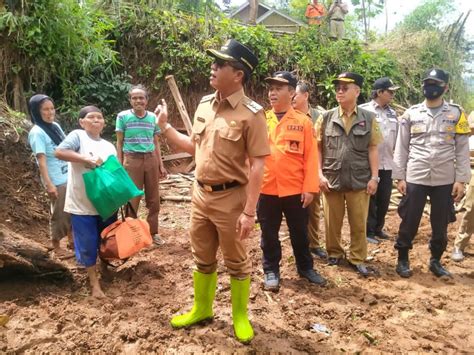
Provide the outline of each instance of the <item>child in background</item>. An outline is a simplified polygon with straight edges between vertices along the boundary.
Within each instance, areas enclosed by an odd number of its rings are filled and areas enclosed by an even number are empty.
[[[85,187],[82,174],[100,165],[111,155],[117,155],[114,145],[100,137],[105,124],[104,118],[101,111],[96,106],[86,106],[79,111],[79,123],[82,128],[72,131],[57,148],[55,154],[58,159],[69,161],[70,165],[65,205],[65,211],[71,214],[72,225],[76,258],[78,262],[86,267],[93,297],[104,299],[105,295],[101,288],[97,274],[96,265],[100,241],[100,234],[102,230],[116,220],[116,214],[104,222],[86,195]]]

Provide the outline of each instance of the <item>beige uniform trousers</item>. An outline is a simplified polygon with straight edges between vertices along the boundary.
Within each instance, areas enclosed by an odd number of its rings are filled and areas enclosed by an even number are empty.
[[[330,37],[332,38],[343,39],[344,37],[345,32],[344,25],[344,21],[330,20],[329,26],[330,28]]]
[[[237,221],[245,207],[246,199],[246,186],[240,186],[223,191],[211,192],[206,191],[195,182],[192,197],[192,204],[190,234],[192,253],[198,271],[202,273],[213,273],[217,267],[217,261],[216,254],[219,246],[223,256],[224,262],[231,276],[241,279],[249,276],[251,269],[251,260],[248,258],[244,241],[240,240],[239,234],[236,230]]]
[[[322,247],[319,236],[320,229],[319,227],[320,219],[321,197],[319,193],[315,194],[312,202],[308,207],[309,218],[308,219],[308,230],[309,248],[312,249]]]
[[[351,241],[347,260],[351,263],[356,265],[364,262],[367,256],[366,224],[370,197],[365,190],[356,190],[358,191],[340,192],[333,191],[323,194],[324,217],[326,232],[326,246],[328,257],[341,258],[346,254],[341,244],[341,232],[346,206],[347,206],[348,219],[350,227],[350,235]]]
[[[124,153],[124,160],[123,165],[130,177],[138,188],[145,190],[145,200],[148,211],[147,221],[150,227],[150,233],[153,235],[158,233],[158,219],[160,208],[159,183],[159,162],[154,151],[149,153]],[[130,201],[135,211],[138,212],[139,203],[142,197],[137,197]]]
[[[474,207],[473,209],[474,201],[474,177],[473,177],[467,191],[465,200],[463,206],[465,212],[462,218],[460,227],[454,243],[454,246],[462,250],[463,251],[467,246],[469,242],[471,236],[474,232]]]

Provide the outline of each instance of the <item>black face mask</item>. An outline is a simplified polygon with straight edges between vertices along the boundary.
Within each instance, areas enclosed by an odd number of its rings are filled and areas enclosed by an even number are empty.
[[[422,89],[423,87],[423,94],[425,98],[429,100],[433,100],[439,98],[444,92],[445,86],[440,86],[436,84],[423,84]]]

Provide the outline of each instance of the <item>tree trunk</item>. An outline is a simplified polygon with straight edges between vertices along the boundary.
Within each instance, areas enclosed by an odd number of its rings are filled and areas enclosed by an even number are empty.
[[[367,18],[366,9],[365,0],[362,0],[363,19],[364,26],[365,38],[366,43],[368,40],[368,33],[367,22]]]
[[[256,25],[256,21],[258,12],[258,7],[259,1],[257,0],[249,0],[250,9],[249,14],[248,24],[252,25]]]
[[[71,277],[71,273],[65,264],[50,258],[48,251],[44,246],[32,240],[30,240],[14,232],[5,226],[0,224],[0,276],[12,275],[16,276],[20,273],[36,276],[47,275],[59,275],[63,277]]]

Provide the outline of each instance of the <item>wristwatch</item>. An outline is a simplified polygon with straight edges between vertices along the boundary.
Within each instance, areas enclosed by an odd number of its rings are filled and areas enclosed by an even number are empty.
[[[378,184],[380,181],[380,177],[376,176],[372,176],[371,179],[372,180],[376,181]]]

